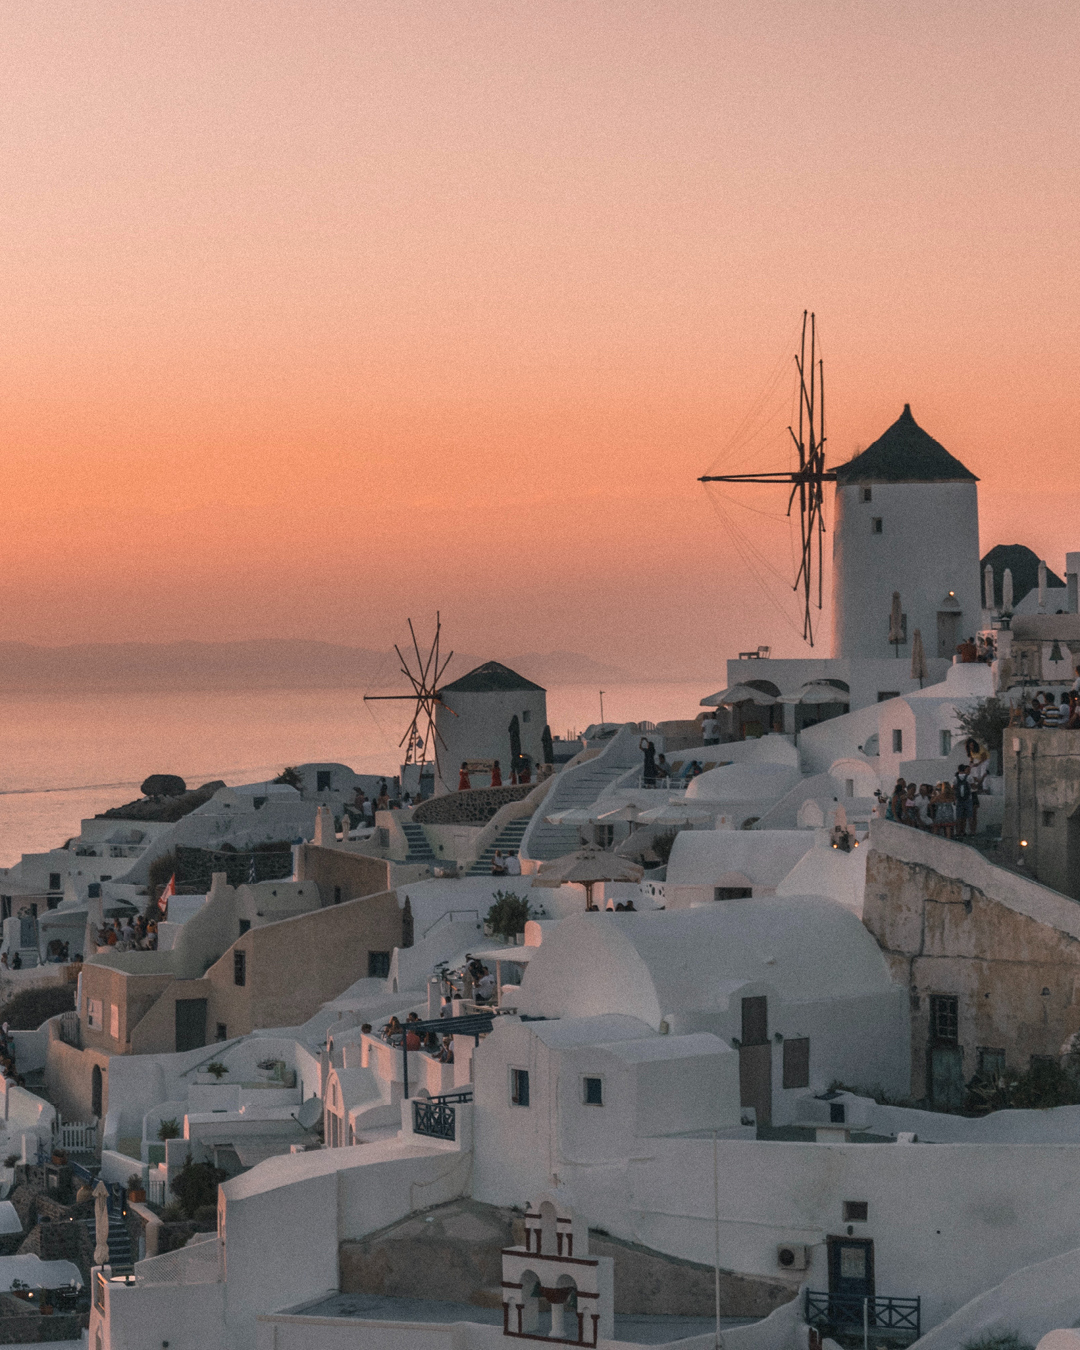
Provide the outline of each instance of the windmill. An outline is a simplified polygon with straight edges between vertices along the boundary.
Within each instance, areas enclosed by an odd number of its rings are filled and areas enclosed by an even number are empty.
[[[422,657],[411,618],[408,622],[416,663],[415,674],[410,666],[410,661],[395,643],[394,649],[401,664],[401,671],[413,686],[413,692],[399,695],[365,695],[364,701],[410,701],[415,704],[412,719],[398,744],[405,749],[404,765],[419,765],[421,773],[430,753],[436,777],[441,773],[437,743],[443,740],[435,725],[436,706],[457,716],[439,697],[438,690],[443,675],[453,655],[452,650],[444,659],[440,655],[441,620],[437,611],[435,634],[427,657]]]
[[[787,427],[800,457],[796,470],[726,475],[709,475],[698,478],[700,482],[791,484],[787,513],[789,517],[798,497],[801,539],[801,557],[792,590],[802,593],[804,608],[803,638],[813,647],[814,641],[812,610],[815,606],[820,611],[822,607],[824,518],[823,513],[824,483],[837,481],[835,472],[826,472],[824,452],[825,439],[824,422],[823,361],[817,355],[815,314],[804,311],[800,352],[794,358],[800,379],[798,429]],[[809,361],[806,355],[809,326]]]

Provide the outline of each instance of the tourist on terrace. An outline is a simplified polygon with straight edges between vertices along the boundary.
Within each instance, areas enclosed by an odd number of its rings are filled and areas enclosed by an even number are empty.
[[[495,980],[489,969],[484,965],[481,975],[475,985],[475,999],[477,1003],[488,1003],[492,998],[495,991]]]
[[[656,767],[656,751],[654,743],[643,737],[639,740],[639,749],[643,754],[644,759],[643,774],[643,785],[647,787],[655,787],[657,774]]]
[[[977,648],[973,637],[969,637],[957,646],[957,652],[960,663],[966,664],[976,662],[978,654]]]
[[[442,1063],[450,1064],[454,1063],[453,1037],[447,1033],[442,1039],[442,1044],[439,1054],[439,1058]]]
[[[402,1027],[399,1020],[396,1016],[392,1016],[382,1029],[381,1033],[383,1037],[387,1042],[391,1042],[394,1037],[402,1034]]]
[[[963,763],[958,766],[954,781],[955,814],[956,820],[956,837],[963,837],[974,833],[973,814],[973,797],[972,786],[968,776],[969,764]]]
[[[506,875],[521,876],[522,874],[521,860],[517,853],[511,853],[506,856]]]
[[[903,823],[904,802],[907,794],[907,783],[902,777],[898,779],[891,795],[890,804],[891,819],[897,823]]]
[[[720,738],[720,728],[714,714],[710,713],[704,717],[701,725],[703,745],[710,746],[719,744]]]
[[[918,827],[928,831],[932,829],[933,821],[933,809],[932,800],[933,790],[930,784],[924,783],[920,785],[917,801],[917,813]]]
[[[500,761],[495,759],[492,766],[490,787],[494,788],[503,787]]]
[[[665,755],[662,753],[657,757],[655,769],[657,778],[666,784],[670,780],[672,771]]]
[[[507,874],[506,864],[500,849],[495,851],[491,866],[491,874],[494,876],[503,876]]]
[[[943,837],[951,837],[955,818],[951,787],[946,782],[939,782],[935,787],[931,800],[933,811],[933,819],[932,832]]]
[[[463,791],[472,789],[466,761],[462,761],[459,773],[459,778],[458,791]]]

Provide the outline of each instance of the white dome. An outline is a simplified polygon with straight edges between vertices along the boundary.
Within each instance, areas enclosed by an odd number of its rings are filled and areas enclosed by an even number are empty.
[[[795,785],[802,776],[798,768],[787,765],[770,763],[728,764],[706,772],[691,781],[687,788],[686,797],[709,801],[753,801],[779,799]]]

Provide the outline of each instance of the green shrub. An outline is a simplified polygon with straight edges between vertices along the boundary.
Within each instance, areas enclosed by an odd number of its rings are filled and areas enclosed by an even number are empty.
[[[66,984],[27,989],[14,995],[0,1010],[0,1020],[7,1021],[12,1030],[36,1030],[46,1021],[65,1011],[73,1010],[75,1003],[75,986]]]
[[[968,1089],[968,1109],[978,1115],[1005,1109],[1047,1109],[1060,1106],[1080,1104],[1080,1084],[1075,1073],[1055,1062],[1036,1062],[1023,1074],[1008,1070],[1001,1074],[972,1080]]]
[[[972,737],[981,742],[988,751],[1002,751],[1004,730],[1009,724],[1011,704],[996,697],[981,699],[971,707],[954,711],[966,737]]]
[[[490,908],[486,916],[486,921],[494,935],[509,938],[524,932],[526,922],[531,916],[529,902],[513,892],[504,892],[500,890],[494,893],[494,903]]]
[[[964,1343],[963,1350],[1034,1350],[1032,1343],[1020,1337],[1016,1331],[1004,1331],[996,1333],[987,1333],[980,1337],[972,1339]]]
[[[213,1207],[216,1211],[218,1185],[228,1179],[228,1173],[208,1163],[193,1163],[189,1153],[179,1173],[170,1184],[170,1189],[182,1208],[186,1217],[193,1218],[202,1210]]]
[[[21,1156],[17,1153],[12,1153],[5,1157],[3,1165],[6,1168],[13,1168],[21,1162]]]
[[[222,1062],[214,1060],[206,1066],[206,1072],[212,1075],[220,1082],[221,1078],[230,1071]]]

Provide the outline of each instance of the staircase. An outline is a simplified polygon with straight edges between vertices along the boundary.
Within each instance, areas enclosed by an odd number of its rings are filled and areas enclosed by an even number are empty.
[[[437,861],[436,856],[432,850],[421,825],[412,821],[402,821],[400,826],[408,845],[408,854],[404,861],[410,864],[429,864]]]
[[[604,790],[643,761],[639,747],[640,732],[623,727],[612,739],[599,756],[562,771],[554,786],[532,818],[522,840],[521,853],[523,857],[543,861],[558,858],[576,850],[581,844],[580,828],[576,825],[551,825],[545,817],[571,807],[591,807]]]
[[[490,844],[477,858],[468,869],[466,876],[491,876],[491,868],[495,853],[499,851],[504,855],[518,853],[522,839],[529,825],[531,817],[526,816],[509,821]]]
[[[114,1274],[132,1273],[134,1265],[134,1260],[128,1228],[117,1207],[109,1214],[109,1236],[108,1241],[111,1266]],[[83,1220],[89,1234],[92,1244],[96,1243],[96,1221],[93,1217]]]

